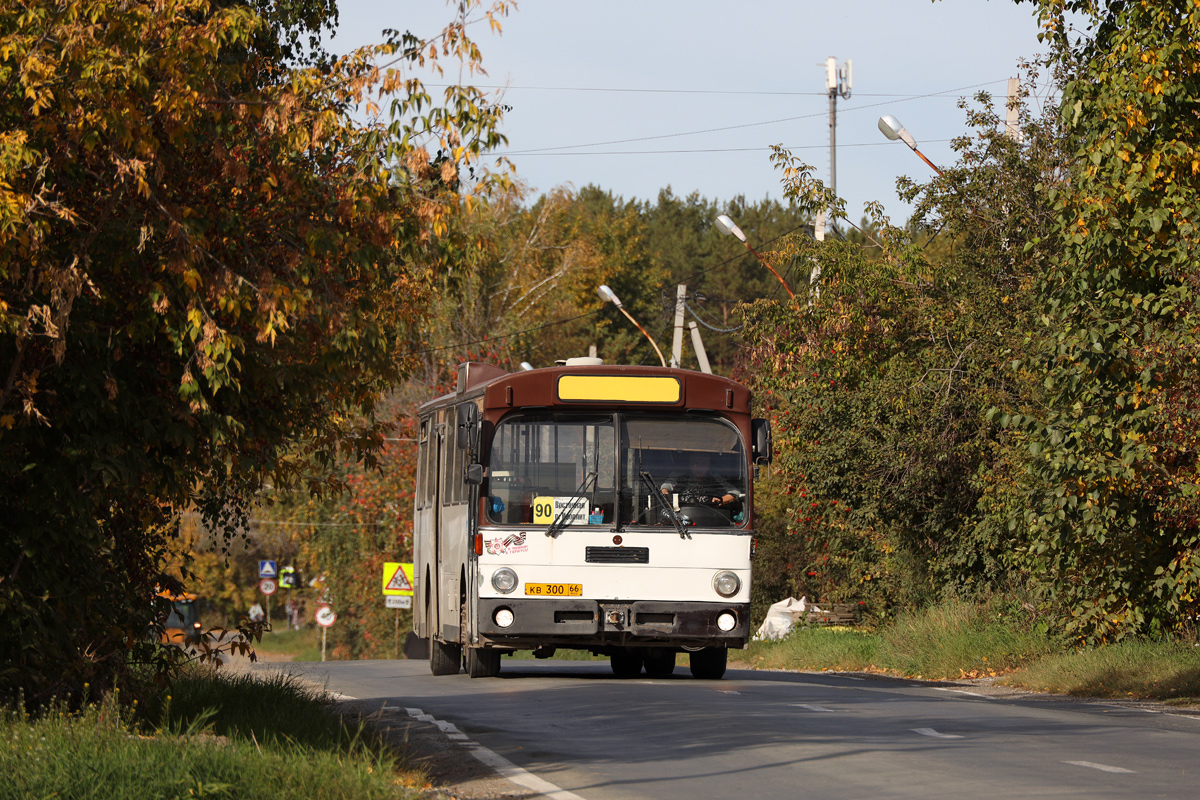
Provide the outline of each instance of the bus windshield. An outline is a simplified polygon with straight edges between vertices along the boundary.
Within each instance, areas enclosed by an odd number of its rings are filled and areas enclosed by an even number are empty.
[[[734,426],[719,418],[624,413],[609,415],[515,416],[498,424],[489,455],[486,512],[492,524],[576,526],[655,526],[674,531],[673,515],[682,525],[725,528],[742,526],[745,519],[744,503],[747,492],[747,467],[742,439]]]

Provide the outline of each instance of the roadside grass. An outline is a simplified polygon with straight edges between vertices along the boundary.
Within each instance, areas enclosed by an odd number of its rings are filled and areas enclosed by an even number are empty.
[[[882,633],[878,654],[879,664],[887,670],[913,677],[938,678],[982,677],[1012,670],[1055,651],[1053,640],[1035,630],[1027,621],[997,602],[977,604],[951,600],[921,611],[902,615]]]
[[[1032,689],[1080,696],[1131,697],[1171,701],[1182,704],[1200,704],[1200,649],[1188,643],[1163,641],[1125,641],[1097,648],[1049,655],[1003,677],[1003,683]]]
[[[751,643],[747,650],[730,650],[731,662],[752,668],[821,671],[867,671],[913,678],[948,679],[995,677],[1000,684],[1079,696],[1130,697],[1159,700],[1180,704],[1200,704],[1200,649],[1189,642],[1153,641],[1129,641],[1091,649],[1073,649],[1038,631],[1017,603],[998,600],[977,604],[952,601],[899,617],[893,624],[878,630],[839,627],[805,626],[794,628],[783,640]]]
[[[423,773],[405,769],[397,754],[360,724],[350,724],[332,713],[325,698],[284,676],[261,681],[246,675],[217,675],[195,669],[179,679],[171,691],[133,711],[121,707],[112,695],[75,713],[56,706],[34,717],[12,709],[0,710],[0,734],[7,745],[0,748],[0,800],[34,797],[205,797],[416,798],[425,782]]]
[[[843,627],[828,627],[808,626],[794,629],[782,640],[775,642],[752,642],[746,650],[730,650],[729,655],[732,662],[760,669],[792,669],[818,671],[828,670],[841,671],[864,671],[874,668],[880,638],[876,633]]]
[[[284,628],[264,633],[261,642],[254,643],[254,649],[258,653],[280,656],[291,655],[295,661],[321,661],[320,629],[315,627],[306,627],[299,630],[291,630]],[[327,658],[329,658],[332,648],[327,648]]]

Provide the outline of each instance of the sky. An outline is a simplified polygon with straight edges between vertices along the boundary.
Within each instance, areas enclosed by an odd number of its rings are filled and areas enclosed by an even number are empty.
[[[825,75],[826,57],[852,62],[851,96],[837,100],[837,188],[853,221],[860,219],[865,202],[880,201],[897,224],[906,221],[911,208],[896,197],[895,179],[902,174],[924,181],[932,172],[903,143],[886,140],[876,126],[881,113],[897,116],[935,165],[955,163],[949,140],[968,131],[958,100],[990,91],[1002,116],[1007,79],[1020,76],[1018,63],[1042,52],[1033,5],[993,0],[842,0],[818,3],[807,0],[591,0],[521,0],[496,36],[483,23],[472,28],[488,76],[473,79],[474,85],[495,87],[509,107],[503,127],[518,175],[539,194],[565,184],[579,188],[592,183],[625,199],[654,200],[666,186],[681,198],[695,191],[709,200],[784,198],[778,174],[769,161],[769,146],[780,143],[813,167],[817,176],[829,182],[829,104]],[[440,0],[339,0],[340,25],[327,47],[337,53],[380,40],[384,27],[433,36],[453,14]]]

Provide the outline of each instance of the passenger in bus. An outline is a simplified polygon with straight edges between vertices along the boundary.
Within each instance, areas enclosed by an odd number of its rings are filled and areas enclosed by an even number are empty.
[[[712,468],[711,452],[706,451],[691,451],[687,453],[686,471],[674,476],[660,487],[664,495],[678,494],[683,502],[724,508],[734,512],[740,510],[745,494],[743,490],[735,486],[724,476]]]

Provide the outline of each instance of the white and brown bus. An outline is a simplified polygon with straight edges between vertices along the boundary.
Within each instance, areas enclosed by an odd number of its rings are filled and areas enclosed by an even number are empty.
[[[419,459],[416,490],[414,631],[429,642],[433,674],[457,674],[463,661],[471,677],[496,676],[503,653],[531,649],[535,657],[549,657],[558,649],[577,649],[608,656],[616,676],[671,674],[678,652],[687,652],[694,677],[716,679],[725,673],[728,647],[744,647],[750,636],[750,582],[754,547],[753,470],[771,458],[767,421],[750,418],[750,392],[739,383],[718,376],[679,369],[603,365],[598,359],[571,359],[556,367],[511,373],[484,363],[461,364],[455,392],[425,404],[419,411]],[[707,468],[704,477],[689,473],[699,461]]]

